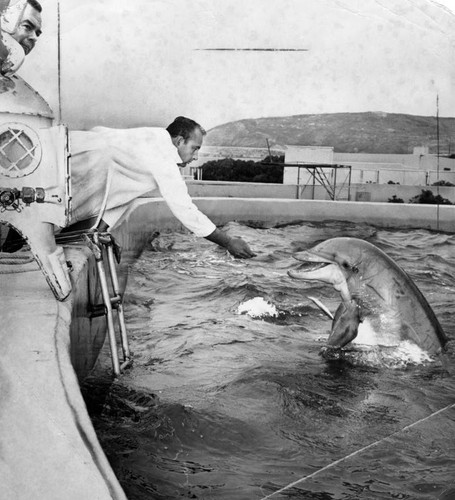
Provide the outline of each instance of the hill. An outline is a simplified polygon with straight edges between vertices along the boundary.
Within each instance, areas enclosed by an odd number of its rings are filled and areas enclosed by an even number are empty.
[[[332,146],[336,152],[380,153],[401,154],[412,153],[414,147],[428,146],[433,154],[437,152],[437,117],[430,117],[378,112],[364,112],[362,113],[342,113],[301,115],[241,120],[220,125],[208,131],[205,144],[209,146],[254,147],[265,147],[267,138],[271,147],[279,149],[286,145],[319,146]],[[455,118],[439,118],[440,154],[455,153]]]

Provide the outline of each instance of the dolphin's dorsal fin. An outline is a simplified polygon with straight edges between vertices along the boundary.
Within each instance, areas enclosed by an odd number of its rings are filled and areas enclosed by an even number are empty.
[[[332,314],[326,306],[318,299],[317,298],[308,296],[308,298],[314,302],[329,318],[333,320],[334,318],[333,314]]]

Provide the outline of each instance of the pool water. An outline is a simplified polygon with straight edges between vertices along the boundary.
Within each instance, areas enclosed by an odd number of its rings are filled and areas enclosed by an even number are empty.
[[[265,498],[288,499],[437,499],[455,484],[455,369],[452,342],[455,336],[455,236],[422,230],[387,230],[351,223],[298,224],[263,229],[230,222],[224,229],[245,239],[259,256],[249,260],[234,260],[224,250],[203,239],[184,234],[161,235],[153,241],[132,268],[126,298],[126,310],[134,367],[112,384],[108,348],[104,349],[95,371],[83,388],[87,404],[101,443],[129,500],[194,498],[198,499],[249,500]],[[430,361],[395,352],[393,362],[377,348],[353,350],[349,357],[330,361],[320,355],[332,323],[308,297],[316,297],[333,313],[341,300],[337,292],[327,285],[291,280],[286,272],[297,265],[293,254],[328,238],[346,236],[365,239],[383,249],[411,276],[434,310],[450,341],[447,352]]]

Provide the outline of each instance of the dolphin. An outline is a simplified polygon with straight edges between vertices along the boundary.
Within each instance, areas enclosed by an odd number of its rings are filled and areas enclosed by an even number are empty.
[[[406,272],[399,267],[388,255],[371,243],[357,238],[342,237],[327,240],[308,250],[295,253],[294,258],[307,264],[297,269],[288,271],[291,278],[311,281],[315,280],[330,284],[340,293],[342,300],[333,318],[331,332],[327,342],[328,346],[343,347],[357,337],[360,323],[369,323],[370,329],[374,334],[377,345],[394,346],[405,340],[413,342],[430,355],[435,354],[446,344],[447,338],[433,311],[423,295]]]

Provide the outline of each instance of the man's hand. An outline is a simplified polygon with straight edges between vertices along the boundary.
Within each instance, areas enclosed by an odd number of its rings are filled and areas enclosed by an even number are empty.
[[[223,231],[217,228],[214,232],[207,236],[206,239],[215,243],[225,248],[234,256],[238,258],[249,258],[257,256],[249,247],[247,243],[240,238],[232,238]]]
[[[246,242],[240,238],[231,238],[227,245],[227,249],[234,257],[241,258],[249,258],[257,256],[250,248]]]

